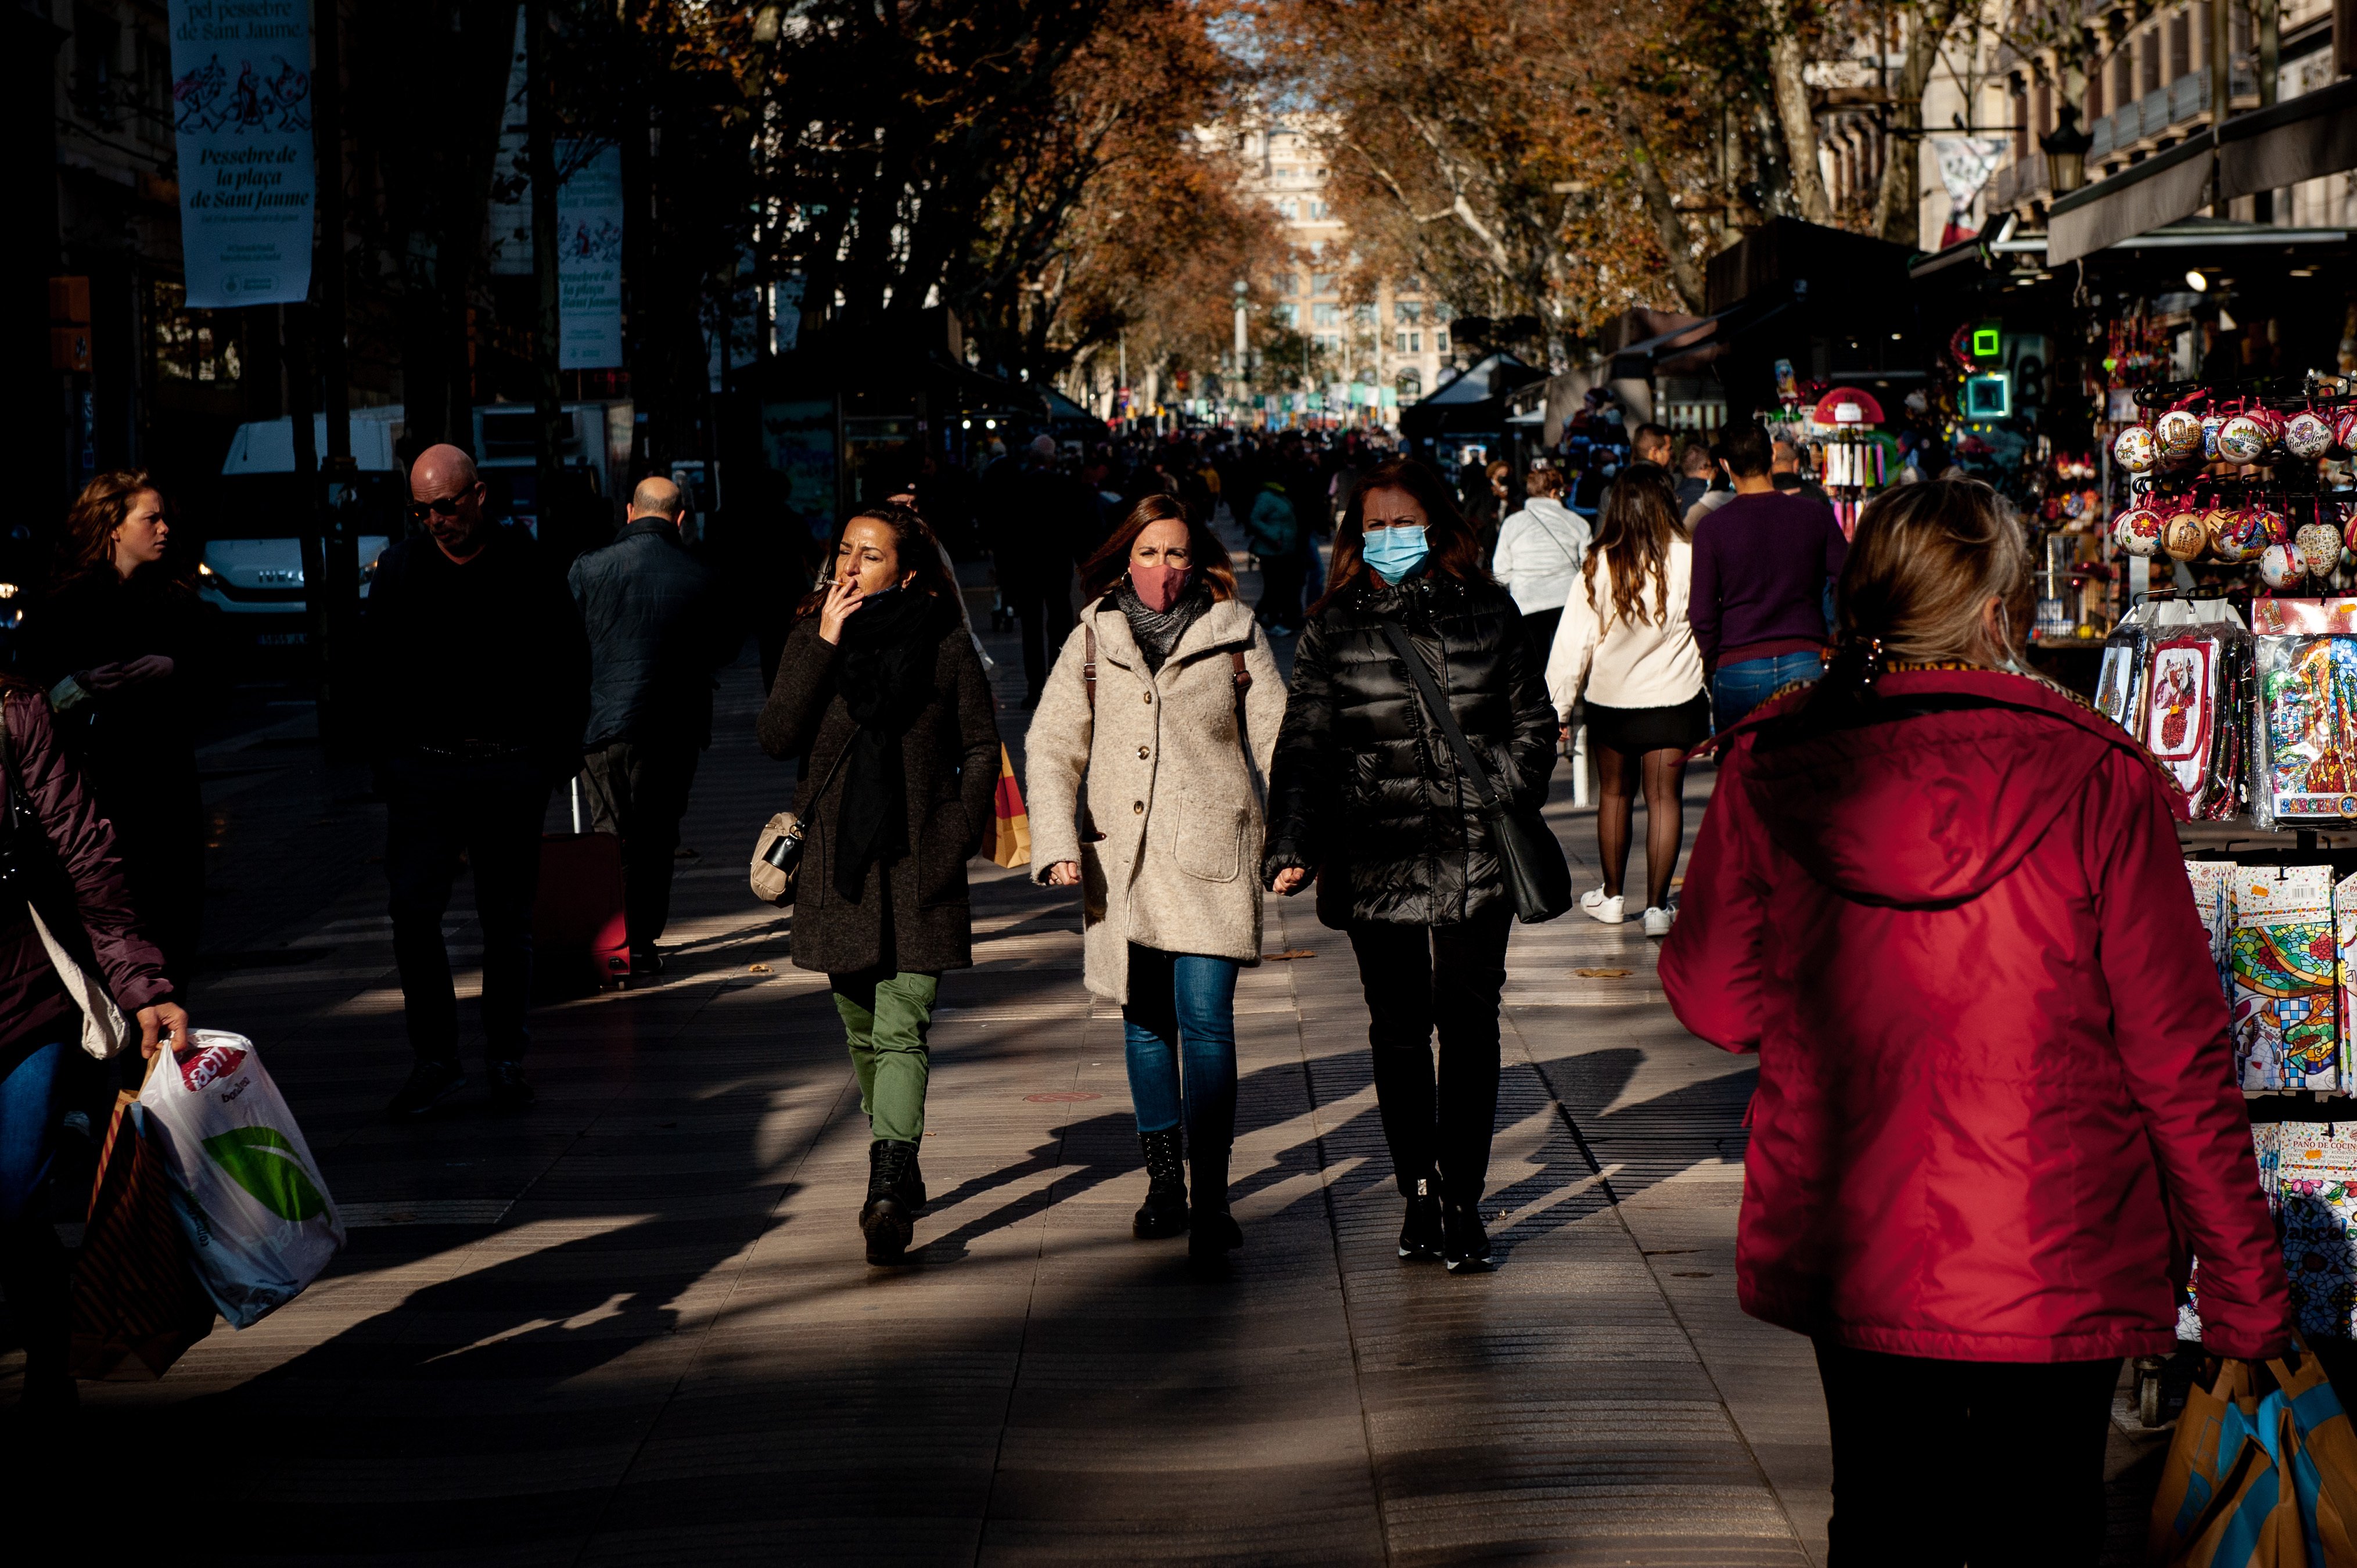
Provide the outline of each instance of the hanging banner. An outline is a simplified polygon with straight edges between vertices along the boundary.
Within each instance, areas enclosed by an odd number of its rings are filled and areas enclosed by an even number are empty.
[[[558,186],[557,210],[561,371],[615,368],[623,365],[621,269],[624,208],[619,149],[609,146],[579,162],[575,144],[558,143],[555,156],[559,170],[570,170]]]
[[[300,301],[308,296],[314,242],[314,147],[310,117],[311,0],[169,0],[173,97],[187,306],[200,309]]]
[[[1943,186],[1951,201],[1950,225],[1962,226],[1967,222],[1971,206],[2003,161],[2009,144],[2004,136],[1957,134],[1936,134],[1930,137]]]
[[[488,269],[493,275],[529,276],[533,273],[528,151],[528,63],[524,8],[519,5],[487,219]]]

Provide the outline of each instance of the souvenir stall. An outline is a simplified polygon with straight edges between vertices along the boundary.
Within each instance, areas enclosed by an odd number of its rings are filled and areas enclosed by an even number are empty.
[[[2352,1005],[2352,959],[2357,959],[2357,597],[2337,596],[2357,506],[2347,462],[2357,443],[2357,395],[2342,378],[2309,376],[2299,386],[2159,384],[2136,393],[2140,418],[2116,434],[2107,455],[2127,483],[2110,536],[2129,562],[2165,561],[2201,572],[2193,590],[2162,589],[2131,607],[2104,645],[2095,704],[2147,747],[2185,804],[2189,877],[2231,1019],[2235,1077],[2250,1102],[2262,1182],[2277,1219],[2300,1327],[2337,1377],[2357,1371],[2357,1005]],[[2162,1361],[2138,1363],[2144,1417],[2162,1419]],[[2199,1339],[2199,1264],[2180,1315],[2180,1339]]]

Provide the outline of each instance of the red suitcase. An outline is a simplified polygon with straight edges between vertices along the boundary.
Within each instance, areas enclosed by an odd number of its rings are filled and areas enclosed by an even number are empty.
[[[627,983],[630,969],[619,839],[606,832],[544,833],[534,919],[533,993],[538,1000],[554,1000],[577,996]],[[581,822],[576,798],[575,822]]]

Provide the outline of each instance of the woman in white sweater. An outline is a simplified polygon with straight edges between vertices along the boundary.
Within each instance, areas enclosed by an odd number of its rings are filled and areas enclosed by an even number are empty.
[[[1592,918],[1610,925],[1624,920],[1623,882],[1631,832],[1632,792],[1640,773],[1648,812],[1647,886],[1642,919],[1648,937],[1666,937],[1674,918],[1666,903],[1683,838],[1682,789],[1686,756],[1712,732],[1702,662],[1686,614],[1693,557],[1668,476],[1657,464],[1636,464],[1612,484],[1579,586],[1570,594],[1546,668],[1550,696],[1566,727],[1575,703],[1585,694],[1588,743],[1598,770],[1598,843],[1604,885],[1582,897],[1581,907]]]
[[[1590,538],[1588,522],[1563,503],[1563,470],[1542,462],[1530,468],[1525,478],[1526,503],[1502,523],[1491,564],[1493,577],[1512,594],[1534,649],[1543,655],[1552,647],[1565,606],[1579,575]]]

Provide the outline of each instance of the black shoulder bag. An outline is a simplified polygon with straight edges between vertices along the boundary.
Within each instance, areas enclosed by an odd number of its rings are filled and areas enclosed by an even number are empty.
[[[1476,788],[1501,862],[1508,892],[1522,923],[1540,923],[1566,912],[1574,902],[1570,868],[1559,842],[1536,811],[1519,811],[1510,798],[1500,793],[1488,770],[1453,717],[1435,679],[1397,623],[1386,618],[1382,622],[1385,637],[1406,667],[1426,709],[1448,741],[1462,771]]]

